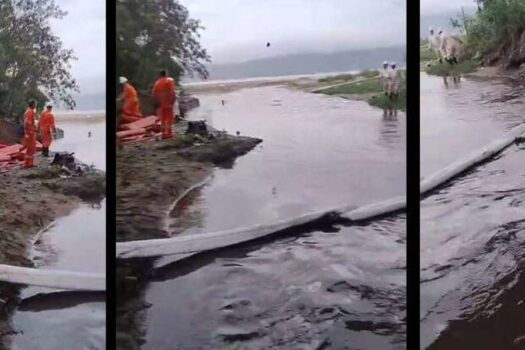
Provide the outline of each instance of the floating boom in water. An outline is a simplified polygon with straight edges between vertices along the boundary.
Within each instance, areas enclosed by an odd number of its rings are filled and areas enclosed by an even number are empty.
[[[423,179],[420,183],[420,193],[423,195],[442,185],[471,168],[493,157],[514,143],[521,135],[525,134],[525,123],[514,128],[504,135],[481,150],[476,151]]]
[[[128,258],[151,257],[174,255],[179,255],[184,258],[200,252],[227,247],[264,237],[277,232],[313,222],[329,214],[336,214],[355,222],[367,220],[397,212],[406,208],[406,199],[404,195],[357,208],[350,206],[345,206],[329,210],[320,211],[304,215],[291,219],[283,220],[273,224],[239,228],[238,229],[199,234],[183,235],[171,238],[123,242],[117,243],[117,258],[124,259]],[[520,125],[509,132],[502,137],[485,148],[468,156],[461,160],[453,163],[445,168],[426,178],[420,184],[420,190],[421,194],[427,193],[433,189],[444,184],[470,168],[494,156],[515,142],[519,137],[525,133],[525,125]]]
[[[18,284],[45,287],[57,289],[91,291],[105,291],[106,286],[105,275],[101,274],[53,270],[39,269],[12,266],[8,265],[0,265],[0,281]]]

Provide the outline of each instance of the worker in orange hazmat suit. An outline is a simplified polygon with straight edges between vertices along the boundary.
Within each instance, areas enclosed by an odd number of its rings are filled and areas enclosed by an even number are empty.
[[[174,104],[176,99],[175,88],[175,82],[173,78],[167,76],[166,70],[161,70],[159,79],[155,83],[152,91],[156,104],[157,119],[161,122],[162,139],[172,138],[172,127],[174,120]]]
[[[48,104],[45,111],[41,114],[40,119],[39,126],[41,134],[42,142],[42,152],[43,156],[48,157],[49,155],[49,148],[51,144],[53,139],[52,135],[56,133],[55,121],[53,112],[52,111],[52,105]]]

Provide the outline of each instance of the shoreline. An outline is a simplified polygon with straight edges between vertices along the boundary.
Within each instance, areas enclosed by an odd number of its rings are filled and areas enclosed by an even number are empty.
[[[211,139],[204,139],[197,136],[184,134],[188,123],[180,120],[174,127],[175,132],[173,139],[126,145],[117,151],[117,241],[123,241],[167,237],[171,234],[166,232],[165,221],[173,201],[189,189],[202,182],[214,171],[215,167],[231,168],[237,158],[253,150],[262,140],[255,138],[220,133],[208,126],[209,131],[216,136]],[[153,259],[136,259],[132,260],[117,261],[117,289],[119,293],[117,300],[117,349],[139,349],[145,334],[144,313],[148,306],[144,299],[145,288],[152,270]]]
[[[0,264],[28,267],[33,267],[32,261],[28,259],[28,252],[36,235],[43,229],[47,227],[57,219],[68,215],[83,202],[97,202],[105,196],[105,173],[98,170],[90,170],[81,175],[64,178],[60,177],[61,173],[50,166],[50,161],[38,155],[36,159],[36,167],[32,169],[24,169],[19,166],[14,167],[0,174],[0,210],[6,217],[0,221],[0,230],[2,234],[0,238]],[[7,341],[6,337],[16,332],[10,326],[10,315],[19,303],[19,292],[22,286],[0,282],[1,315],[0,322],[0,345]]]

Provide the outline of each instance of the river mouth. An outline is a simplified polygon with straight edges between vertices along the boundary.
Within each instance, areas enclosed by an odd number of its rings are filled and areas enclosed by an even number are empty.
[[[106,297],[104,292],[83,292],[61,291],[46,288],[26,287],[21,290],[21,303],[11,317],[10,322],[15,333],[10,340],[10,349],[106,349]],[[58,219],[45,229],[38,233],[28,253],[36,268],[106,274],[106,236],[105,231],[106,201],[96,203],[84,203],[67,216]],[[75,156],[82,161],[99,169],[105,169],[105,117],[98,117],[88,121],[62,120],[57,115],[57,126],[65,130],[65,139],[54,141],[50,150],[54,152],[60,151],[75,152]]]
[[[523,168],[525,161],[525,150],[522,145],[512,145],[500,155],[455,180],[449,185],[426,197],[421,204],[421,348],[436,349],[520,349],[524,347],[525,321],[524,297],[525,247],[525,226],[523,206],[525,199],[525,180]],[[452,90],[444,86],[440,79],[424,75],[422,79],[421,116],[422,175],[426,175],[437,168],[489,143],[513,127],[525,121],[523,110],[524,96],[514,92],[522,89],[497,82],[464,80]],[[433,134],[442,133],[448,137],[422,137]],[[431,108],[423,103],[432,101]],[[442,153],[431,153],[437,148]]]
[[[202,348],[274,349],[281,348],[340,348],[347,344],[360,348],[405,348],[405,260],[406,222],[404,215],[396,215],[361,225],[348,226],[338,223],[263,242],[259,241],[209,254],[197,255],[188,260],[169,265],[169,259],[162,259],[164,267],[156,270],[145,292],[145,302],[149,307],[145,313],[146,337],[141,349]],[[308,93],[282,87],[262,87],[219,94],[199,94],[200,107],[190,112],[188,119],[203,120],[217,129],[263,139],[263,143],[245,156],[237,159],[231,168],[216,168],[208,182],[192,191],[171,212],[167,220],[171,235],[200,233],[268,223],[344,204],[362,205],[405,194],[405,115],[400,111],[394,119],[364,102]]]

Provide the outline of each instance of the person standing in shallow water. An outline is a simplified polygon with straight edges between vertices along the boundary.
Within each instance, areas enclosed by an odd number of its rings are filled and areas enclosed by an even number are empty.
[[[36,151],[36,131],[37,133],[36,124],[36,101],[32,100],[28,102],[28,107],[24,115],[24,131],[23,148],[26,151],[24,159],[24,168],[29,168],[34,166],[34,155]]]
[[[52,105],[48,103],[46,110],[41,115],[39,124],[42,140],[42,152],[43,156],[48,157],[49,155],[49,148],[51,144],[53,139],[52,135],[56,133],[55,122],[54,115],[52,111]]]
[[[153,87],[152,94],[155,100],[156,106],[157,120],[161,122],[162,139],[172,138],[172,127],[174,120],[174,104],[176,99],[175,86],[175,82],[173,78],[167,76],[167,70],[161,70],[159,80],[158,78]]]

